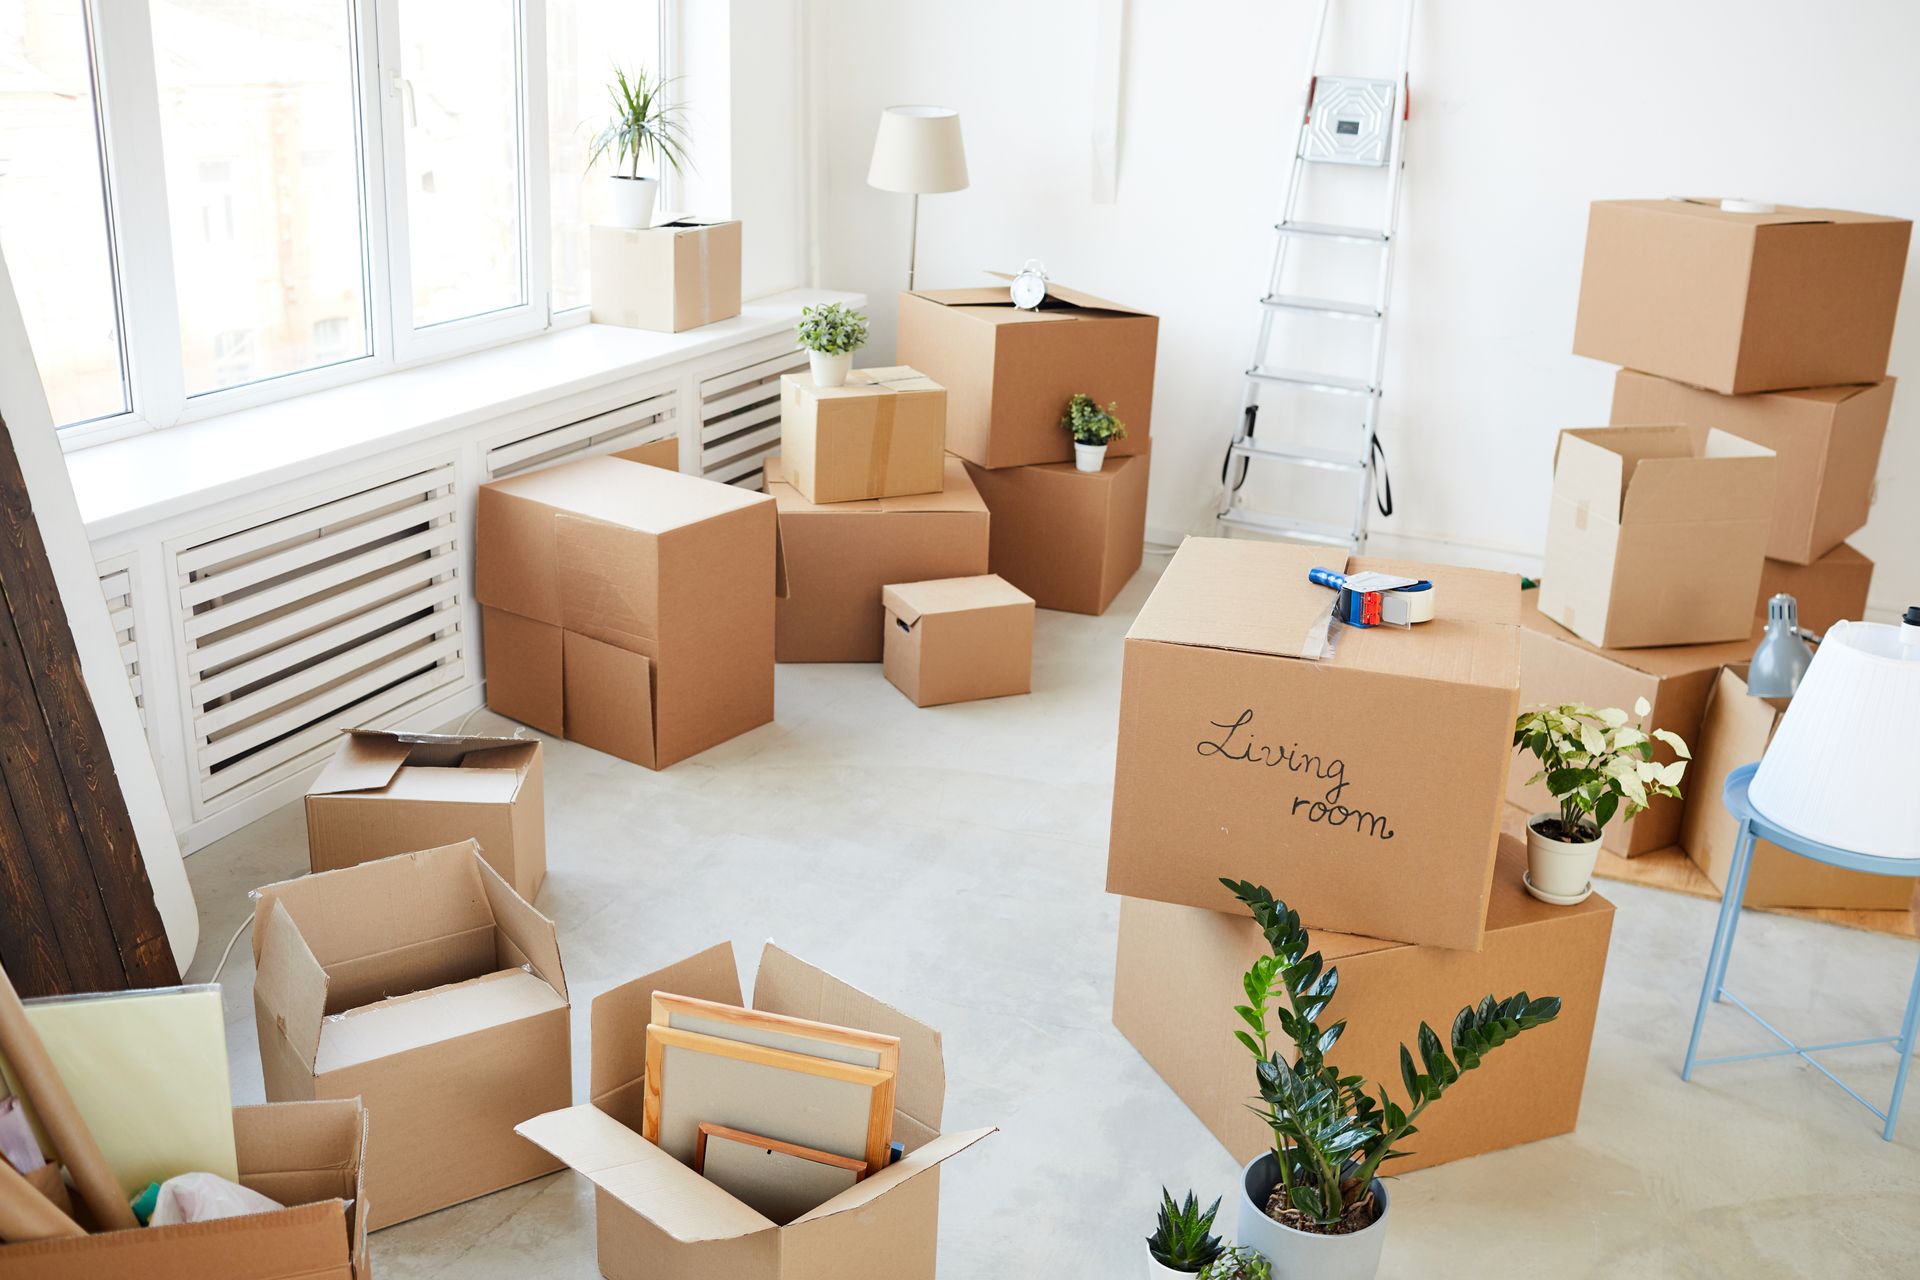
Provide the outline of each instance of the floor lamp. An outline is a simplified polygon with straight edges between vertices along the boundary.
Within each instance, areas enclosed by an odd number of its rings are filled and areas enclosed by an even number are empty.
[[[912,195],[908,290],[916,288],[918,199],[921,195],[961,190],[969,186],[959,115],[955,109],[935,106],[906,105],[888,107],[882,111],[867,182],[876,189]]]

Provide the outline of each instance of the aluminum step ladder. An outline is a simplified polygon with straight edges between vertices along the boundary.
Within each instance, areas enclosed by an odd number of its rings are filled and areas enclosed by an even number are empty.
[[[1217,518],[1228,530],[1243,529],[1296,541],[1365,550],[1370,516],[1376,501],[1382,514],[1392,514],[1392,495],[1378,430],[1398,213],[1403,174],[1414,0],[1400,0],[1399,65],[1392,80],[1323,75],[1319,70],[1333,0],[1320,0],[1309,54],[1297,136],[1266,289],[1260,300],[1258,334],[1249,368],[1243,408],[1222,467],[1222,490]],[[1256,461],[1305,470],[1309,476],[1341,476],[1353,485],[1352,517],[1349,523],[1329,523],[1249,510],[1240,499],[1241,488]],[[1306,395],[1337,398],[1358,409],[1351,439],[1334,448],[1289,444],[1274,430],[1257,438],[1263,388],[1281,386]],[[1276,320],[1284,315],[1371,327],[1368,372],[1359,377],[1306,368],[1276,352]],[[1323,164],[1380,170],[1377,225],[1333,225],[1300,218],[1307,174]],[[1335,245],[1370,248],[1378,260],[1373,297],[1362,301],[1285,292],[1289,263],[1299,264]]]

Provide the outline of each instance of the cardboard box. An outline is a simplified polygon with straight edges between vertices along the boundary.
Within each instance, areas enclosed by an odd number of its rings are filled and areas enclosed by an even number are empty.
[[[1314,927],[1463,949],[1480,947],[1498,834],[1510,739],[1519,696],[1518,579],[1512,575],[1367,558],[1292,544],[1190,537],[1178,550],[1126,637],[1107,884],[1110,893],[1223,910],[1221,875],[1286,887],[1286,897]],[[1334,655],[1320,658],[1334,594],[1306,579],[1316,564],[1351,572],[1372,569],[1434,581],[1437,617],[1414,628],[1340,629]]]
[[[1765,214],[1723,212],[1717,200],[1616,200],[1591,205],[1573,352],[1727,394],[1875,382],[1884,378],[1911,230],[1908,220],[1834,210],[1787,207]]]
[[[968,470],[993,516],[991,559],[992,570],[1032,596],[1041,608],[1102,615],[1140,567],[1144,543],[1150,456],[1145,452],[1123,457],[1109,456],[1099,473],[1081,473],[1070,463],[990,470],[968,463]]]
[[[1030,692],[1035,604],[1032,598],[995,575],[887,585],[882,594],[885,617],[883,670],[888,680],[921,707]]]
[[[359,1096],[371,1119],[365,1178],[372,1209],[366,1226],[374,1230],[552,1172],[560,1165],[511,1131],[517,1122],[571,1102],[568,993],[553,923],[523,901],[468,841],[272,885],[256,891],[253,947],[257,970],[254,1001],[265,1092],[272,1102]]]
[[[1526,856],[1521,842],[1504,837],[1486,920],[1485,947],[1476,954],[1314,930],[1313,947],[1341,974],[1337,993],[1320,1020],[1323,1027],[1344,1020],[1348,1026],[1331,1058],[1344,1073],[1360,1074],[1404,1105],[1398,1046],[1413,1046],[1422,1020],[1445,1038],[1458,1009],[1490,994],[1503,998],[1523,990],[1536,997],[1556,995],[1563,1001],[1560,1017],[1498,1048],[1427,1112],[1391,1169],[1401,1174],[1571,1131],[1577,1123],[1614,911],[1597,892],[1575,908],[1555,908],[1534,900],[1520,887]],[[1271,1145],[1271,1130],[1247,1105],[1256,1095],[1252,1056],[1234,1039],[1244,971],[1269,948],[1250,916],[1128,898],[1121,902],[1113,1022],[1213,1134],[1243,1163]],[[1239,913],[1239,904],[1220,888],[1220,899]]]
[[[684,217],[643,230],[593,225],[590,240],[591,320],[595,323],[665,332],[680,332],[740,315],[741,307],[741,224],[737,221],[709,222]]]
[[[983,575],[989,571],[989,513],[958,459],[946,459],[942,492],[835,504],[813,504],[785,480],[784,459],[772,454],[764,463],[765,490],[777,505],[786,589],[777,604],[776,658],[780,662],[881,662],[883,657],[882,587],[892,583]]]
[[[610,1280],[652,1280],[657,1277],[723,1277],[730,1280],[930,1280],[935,1272],[940,1163],[995,1131],[991,1127],[943,1135],[944,1070],[939,1033],[768,943],[753,982],[753,1008],[898,1036],[901,1041],[893,1136],[907,1156],[784,1226],[778,1226],[640,1137],[651,995],[657,990],[735,1005],[743,1004],[733,948],[725,942],[655,973],[613,988],[592,1002],[591,1102],[529,1119],[517,1129],[595,1183],[599,1270]]]
[[[1113,403],[1129,434],[1109,445],[1109,457],[1146,451],[1151,424],[1158,318],[1051,283],[1046,300],[1032,312],[1015,308],[1005,286],[901,294],[896,357],[948,389],[947,449],[988,469],[1066,461],[1073,458],[1072,438],[1060,424],[1073,394],[1086,393],[1103,406]]]
[[[1617,373],[1610,422],[1629,425],[1679,423],[1694,427],[1697,440],[1714,427],[1774,450],[1777,458],[1773,514],[1765,555],[1771,558],[1806,565],[1829,552],[1866,524],[1896,380],[1889,378],[1868,386],[1834,386],[1730,397],[1626,369]]]
[[[1748,633],[1770,528],[1776,459],[1769,449],[1712,428],[1701,438],[1684,425],[1563,430],[1558,443],[1539,607],[1544,614],[1595,644],[1615,648],[1704,643],[1741,638]]]
[[[937,492],[943,487],[945,460],[946,389],[910,368],[901,366],[851,371],[844,386],[820,388],[804,373],[782,375],[781,455],[787,482],[811,503],[830,503]]]
[[[354,729],[344,734],[332,759],[309,788],[305,799],[311,871],[335,870],[390,855],[474,839],[489,863],[526,900],[533,902],[546,875],[542,744],[531,738],[419,734]]]
[[[0,1273],[12,1280],[102,1280],[103,1276],[145,1280],[372,1280],[366,1241],[369,1202],[365,1191],[362,1160],[367,1134],[366,1114],[354,1099],[234,1107],[233,1118],[241,1184],[286,1206],[282,1210],[210,1222],[114,1231],[75,1238],[0,1245]]]
[[[475,597],[482,606],[488,707],[525,724],[651,768],[662,769],[774,718],[773,640],[777,529],[772,500],[762,494],[614,457],[594,457],[481,485],[477,510]]]
[[[1580,703],[1598,708],[1617,707],[1631,714],[1637,700],[1644,697],[1651,707],[1645,724],[1674,731],[1696,751],[1705,709],[1717,674],[1725,664],[1748,662],[1764,628],[1749,618],[1749,634],[1741,640],[1714,644],[1615,650],[1600,648],[1557,625],[1535,608],[1537,592],[1524,593],[1520,619],[1520,703],[1522,708]],[[1678,844],[1686,799],[1700,793],[1695,766],[1690,766],[1680,786],[1685,798],[1654,797],[1651,806],[1630,821],[1614,821],[1603,831],[1602,844],[1607,851],[1630,857]],[[1512,752],[1506,799],[1530,815],[1554,807],[1544,783],[1525,785],[1538,769],[1537,757]],[[1677,758],[1665,744],[1655,742],[1655,758],[1663,764]]]
[[[1808,566],[1769,559],[1764,564],[1756,608],[1759,616],[1764,618],[1772,595],[1783,592],[1796,597],[1800,626],[1822,633],[1839,620],[1862,620],[1865,616],[1874,566],[1872,561],[1845,542]]]
[[[1726,780],[1736,767],[1761,760],[1785,707],[1785,700],[1758,699],[1747,695],[1745,664],[1720,671],[1712,693],[1688,773],[1694,801],[1687,808],[1680,841],[1695,864],[1724,892],[1730,870],[1738,831],[1736,820],[1721,799]],[[1911,906],[1919,880],[1849,871],[1794,854],[1767,840],[1757,841],[1743,904],[1750,907],[1781,907],[1904,910]]]

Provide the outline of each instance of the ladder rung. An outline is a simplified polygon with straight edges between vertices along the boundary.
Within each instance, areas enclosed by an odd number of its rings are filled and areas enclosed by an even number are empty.
[[[1262,298],[1262,304],[1271,308],[1371,320],[1379,320],[1382,314],[1379,308],[1368,304],[1335,299],[1326,299],[1300,295],[1273,294]]]
[[[1255,366],[1247,370],[1247,376],[1259,380],[1297,386],[1310,390],[1349,395],[1378,395],[1378,390],[1362,379],[1300,370]]]
[[[1231,446],[1236,456],[1266,458],[1282,463],[1354,472],[1364,471],[1367,464],[1339,451],[1301,447],[1270,447],[1251,441],[1241,441]]]
[[[1353,530],[1345,526],[1273,516],[1257,515],[1236,509],[1220,516],[1221,523],[1296,540],[1331,546],[1352,546],[1358,541]]]
[[[1386,231],[1370,228],[1296,221],[1284,221],[1276,224],[1275,229],[1284,234],[1360,243],[1383,244],[1389,240],[1389,235]]]

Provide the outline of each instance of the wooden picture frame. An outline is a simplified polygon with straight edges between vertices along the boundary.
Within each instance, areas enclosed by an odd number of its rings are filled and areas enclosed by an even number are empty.
[[[776,1223],[784,1225],[824,1203],[866,1177],[871,1170],[867,1162],[704,1121],[698,1125],[693,1170]],[[709,1168],[709,1150],[714,1156]]]
[[[899,1041],[896,1036],[658,991],[652,995],[650,1020],[652,1024],[866,1066],[898,1075]]]

